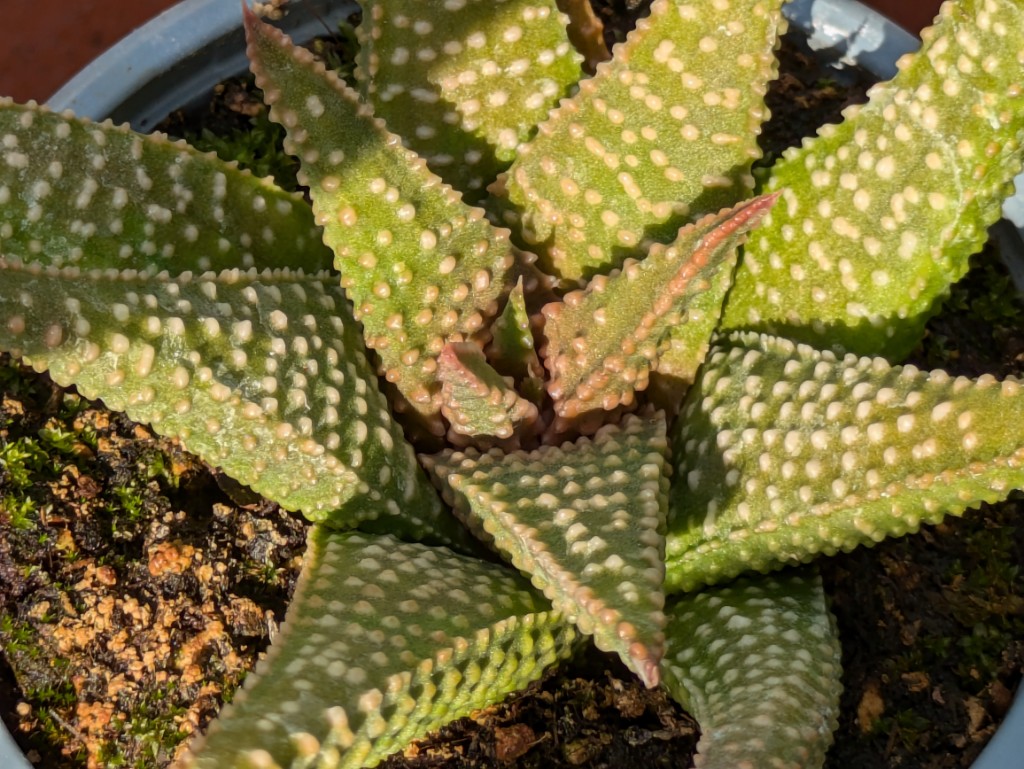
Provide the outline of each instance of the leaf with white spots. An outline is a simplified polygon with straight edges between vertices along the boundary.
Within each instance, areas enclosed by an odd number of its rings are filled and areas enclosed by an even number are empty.
[[[362,94],[392,131],[402,136],[407,145],[425,158],[433,171],[466,195],[467,200],[478,201],[485,195],[485,187],[513,160],[517,146],[532,135],[538,123],[580,77],[580,58],[570,43],[562,16],[553,0],[363,0],[363,22],[357,29],[360,42],[359,65],[356,72]]]
[[[402,543],[390,537],[331,533],[318,527],[312,533],[303,572],[281,631],[267,655],[204,737],[198,739],[180,765],[192,769],[331,767],[349,769],[376,765],[387,755],[451,721],[492,704],[540,677],[547,667],[572,653],[576,631],[517,575],[501,566],[459,556],[446,550]]]
[[[502,313],[495,320],[491,328],[492,338],[487,350],[487,356],[496,370],[507,376],[511,376],[525,397],[532,402],[540,404],[544,389],[544,371],[536,352],[529,313],[526,308],[522,277],[511,291]]]
[[[57,266],[72,265],[84,268],[142,269],[156,267],[173,273],[255,267],[260,269],[282,267],[312,271],[329,268],[331,257],[307,205],[298,194],[287,193],[265,179],[161,135],[141,135],[108,122],[99,124],[50,111],[44,107],[16,105],[10,99],[0,99],[0,254]]]
[[[670,242],[682,224],[735,203],[753,188],[750,163],[761,155],[755,140],[767,112],[762,99],[777,68],[773,52],[782,25],[781,0],[722,0],[712,3],[657,0],[609,62],[599,65],[595,77],[581,82],[578,95],[563,101],[540,128],[539,135],[521,150],[505,181],[507,201],[498,201],[502,223],[513,227],[525,246],[538,252],[543,269],[573,284],[620,264],[649,241]]]
[[[520,445],[517,439],[526,435],[536,424],[538,417],[537,407],[519,395],[509,382],[490,366],[479,347],[471,343],[454,343],[446,346],[439,358],[439,375],[442,382],[442,413],[450,423],[449,440],[455,445],[474,445],[481,448],[488,448],[493,445]]]
[[[819,346],[839,345],[850,351],[901,359],[920,341],[925,323],[953,283],[967,272],[969,256],[981,249],[1021,166],[1020,146],[1024,138],[1024,74],[1019,53],[1024,46],[1024,7],[1012,0],[967,0],[943,5],[938,25],[924,32],[922,52],[903,59],[896,79],[872,88],[868,104],[848,110],[842,125],[823,128],[817,138],[790,152],[772,169],[768,190],[782,190],[782,199],[747,246],[726,310],[724,328],[750,329],[788,336]]]
[[[286,149],[301,158],[300,181],[310,187],[316,219],[325,227],[325,240],[335,252],[342,283],[354,305],[356,318],[363,324],[367,345],[379,355],[383,374],[394,384],[435,434],[442,434],[437,357],[448,342],[466,341],[486,333],[486,322],[497,314],[515,258],[507,231],[495,229],[484,219],[482,210],[465,205],[459,195],[428,171],[422,159],[402,147],[399,138],[389,133],[337,76],[324,70],[307,50],[294,47],[285,35],[247,14],[249,53],[256,79],[271,106],[271,117],[287,127]]]
[[[792,570],[767,577],[740,580],[671,601],[668,606],[667,649],[663,665],[667,690],[696,718],[702,729],[694,764],[701,769],[735,769],[761,767],[776,769],[820,769],[836,728],[840,694],[841,648],[818,574]]]
[[[392,418],[364,352],[360,333],[333,273],[239,270],[172,277],[154,269],[139,272],[46,266],[0,257],[0,348],[11,351],[64,386],[74,384],[85,398],[102,398],[107,406],[153,426],[158,433],[179,438],[190,451],[285,507],[340,527],[383,515],[397,528],[400,516],[407,518],[415,536],[430,536],[436,541],[465,541],[424,476],[400,427]]]
[[[534,452],[446,452],[423,459],[448,500],[468,525],[494,544],[566,615],[603,650],[615,652],[649,686],[657,685],[664,642],[663,548],[668,482],[665,473],[668,452],[663,415],[652,417],[626,416],[621,425],[602,428],[592,439],[584,438],[558,447],[544,446]]]
[[[677,342],[671,374],[688,385],[704,355],[719,315],[741,243],[775,202],[775,196],[756,198],[682,228],[672,245],[655,244],[642,261],[627,259],[621,270],[593,278],[585,290],[570,292],[562,302],[544,306],[544,361],[552,376],[547,385],[555,406],[555,432],[564,432],[591,412],[632,405],[635,393],[647,389],[650,371],[660,365],[660,358]],[[689,307],[700,296],[713,311],[689,314]]]
[[[894,366],[880,358],[835,355],[786,340],[746,332],[734,334],[715,347],[685,402],[674,436],[677,481],[671,491],[666,583],[670,592],[724,580],[749,570],[765,571],[916,531],[919,526],[1006,498],[1012,490],[1024,487],[1024,388],[1016,380],[954,378],[941,371],[923,372],[912,366]]]

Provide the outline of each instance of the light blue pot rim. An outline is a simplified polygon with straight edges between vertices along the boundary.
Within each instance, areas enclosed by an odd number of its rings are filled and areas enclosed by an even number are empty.
[[[48,100],[49,106],[59,110],[69,109],[78,115],[98,120],[109,118],[116,123],[129,123],[140,132],[149,131],[175,110],[185,107],[222,81],[248,70],[240,0],[183,0],[126,37],[83,69]],[[329,34],[359,6],[351,0],[305,0],[292,4],[293,10],[277,25],[295,39],[306,40]]]
[[[48,101],[57,110],[70,109],[81,116],[127,122],[140,131],[150,130],[170,113],[189,104],[196,94],[203,94],[219,82],[246,70],[239,0],[184,0],[125,38],[74,77]],[[918,39],[855,0],[794,0],[784,8],[791,24],[807,32],[810,46],[827,61],[846,66],[859,66],[886,80],[894,74],[898,57],[919,47]],[[972,769],[1011,769],[1019,767],[1024,750],[1024,695],[1020,695]],[[305,0],[280,25],[299,41],[323,34],[357,7],[347,0]],[[0,767],[7,769],[32,769],[17,746],[0,722]],[[1018,178],[1018,194],[1005,205],[1004,213],[1019,229],[1024,228],[1024,175]]]
[[[131,34],[86,67],[50,98],[49,104],[57,110],[70,109],[80,116],[131,123],[136,130],[145,131],[223,80],[246,70],[239,0],[184,0]],[[872,10],[852,0],[793,0],[784,9],[792,24],[807,32],[811,46],[828,61],[864,68],[885,80],[895,74],[895,60],[920,45],[916,38]],[[306,0],[281,22],[282,28],[298,39],[308,39],[320,34],[356,9],[356,3],[346,0]]]

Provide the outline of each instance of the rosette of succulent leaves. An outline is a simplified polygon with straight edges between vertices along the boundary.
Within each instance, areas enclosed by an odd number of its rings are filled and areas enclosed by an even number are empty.
[[[701,766],[820,767],[836,720],[840,650],[819,577],[806,563],[958,514],[1024,486],[1024,393],[1016,381],[956,378],[898,363],[921,338],[924,323],[982,245],[1019,168],[1024,115],[1024,1],[972,0],[950,3],[893,80],[773,166],[759,185],[750,174],[782,20],[779,0],[660,0],[593,76],[585,76],[555,0],[369,0],[364,3],[355,89],[247,11],[251,64],[313,203],[185,145],[6,101],[0,107],[0,345],[56,380],[154,427],[251,488],[316,522],[284,630],[233,702],[182,760],[184,767],[369,767],[428,731],[525,686],[587,639],[623,660],[648,686],[664,685],[701,722]]]

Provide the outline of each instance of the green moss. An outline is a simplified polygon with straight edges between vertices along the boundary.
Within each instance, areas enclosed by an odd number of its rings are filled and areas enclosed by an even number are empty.
[[[35,475],[46,471],[52,468],[50,456],[47,451],[34,440],[29,438],[20,438],[0,446],[0,467],[6,475],[6,483],[19,490],[24,490],[35,482]]]
[[[173,684],[166,684],[151,691],[129,711],[127,719],[112,724],[117,731],[124,731],[131,738],[121,744],[107,743],[97,752],[99,759],[105,767],[129,767],[137,769],[161,765],[187,734],[179,728],[180,722],[187,709],[178,704],[174,704]]]
[[[2,506],[5,513],[10,517],[11,525],[14,529],[23,531],[31,528],[38,516],[38,510],[35,503],[31,498],[12,494],[4,494],[2,501]]]
[[[39,642],[39,633],[32,623],[0,611],[0,643],[4,648],[7,659],[14,671],[25,700],[32,703],[34,717],[40,726],[29,738],[30,747],[39,747],[47,744],[62,745],[67,744],[70,729],[64,718],[60,714],[74,708],[78,698],[74,687],[67,674],[71,664],[66,658],[53,653],[53,649]],[[79,751],[79,760],[84,759],[84,752]]]
[[[285,131],[270,120],[264,109],[249,119],[247,126],[233,127],[222,133],[216,133],[208,128],[203,128],[197,132],[186,133],[184,138],[197,149],[215,152],[222,160],[237,162],[258,176],[273,177],[279,186],[291,190],[297,189],[298,185],[296,178],[298,163],[294,158],[284,153],[281,147]]]
[[[291,191],[299,188],[296,176],[299,165],[297,159],[283,151],[284,129],[270,119],[260,91],[253,84],[250,76],[230,81],[219,87],[223,93],[231,92],[246,96],[244,104],[233,113],[231,107],[217,109],[201,127],[184,130],[180,134],[189,144],[203,151],[212,151],[225,161],[234,162],[262,177],[273,177],[278,185]],[[327,67],[354,85],[353,73],[356,53],[359,48],[352,20],[341,22],[336,30],[329,31],[329,36],[312,41],[311,48]]]

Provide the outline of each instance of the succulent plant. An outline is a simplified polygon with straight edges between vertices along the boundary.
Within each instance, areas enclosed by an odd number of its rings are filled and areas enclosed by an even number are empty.
[[[242,691],[182,760],[183,767],[369,767],[428,731],[528,684],[585,638],[620,657],[649,687],[661,683],[701,721],[700,766],[820,766],[836,719],[840,648],[819,577],[801,563],[912,530],[1024,488],[1024,394],[1017,382],[959,378],[898,365],[995,220],[1017,170],[1024,119],[1022,3],[1006,0],[951,2],[893,81],[774,165],[757,185],[751,172],[782,20],[779,0],[655,1],[634,32],[586,79],[554,0],[365,0],[355,90],[247,11],[250,62],[274,119],[283,124],[313,204],[183,144],[4,101],[0,106],[0,346],[84,394],[149,424],[257,491],[316,522],[284,629]],[[588,20],[581,3],[564,3],[574,18]]]

